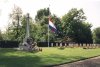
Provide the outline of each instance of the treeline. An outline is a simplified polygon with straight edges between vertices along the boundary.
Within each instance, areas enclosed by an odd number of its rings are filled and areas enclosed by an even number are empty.
[[[33,19],[30,14],[30,35],[35,41],[40,42],[47,42],[48,40],[48,17],[50,16],[53,22],[57,28],[57,33],[53,33],[53,32],[49,30],[49,40],[53,42],[67,42],[84,43],[100,43],[100,28],[96,28],[95,30],[91,31],[91,29],[92,25],[88,22],[86,22],[87,19],[83,10],[83,9],[72,8],[69,12],[62,16],[62,18],[58,17],[54,14],[51,13],[49,9],[50,8],[43,8],[45,9],[41,9],[37,11],[37,13],[35,17],[35,22]],[[11,40],[16,41],[16,40],[20,41],[24,41],[23,40],[25,36],[26,30],[25,32],[26,28],[26,24],[27,20],[26,19],[27,15],[24,15],[22,10],[21,9],[21,8],[16,6],[9,15],[11,22],[9,22],[8,27],[6,30],[6,32],[2,34],[0,31],[0,40]]]

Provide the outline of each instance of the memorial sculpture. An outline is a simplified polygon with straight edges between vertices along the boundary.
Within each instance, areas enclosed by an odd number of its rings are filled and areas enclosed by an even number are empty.
[[[30,51],[42,51],[42,49],[38,47],[36,42],[30,37],[30,29],[29,22],[30,16],[29,18],[29,14],[28,12],[26,19],[27,20],[26,27],[26,34],[22,44],[21,43],[20,48],[21,50]]]

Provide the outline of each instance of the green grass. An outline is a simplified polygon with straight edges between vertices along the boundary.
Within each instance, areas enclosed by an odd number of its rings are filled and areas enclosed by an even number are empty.
[[[0,48],[0,67],[40,67],[45,65],[49,65],[58,64],[64,63],[67,62],[65,63],[71,62],[73,61],[82,59],[91,57],[95,56],[100,55],[100,48],[94,49],[90,49],[74,48],[67,48],[63,49],[53,48],[43,48],[43,51],[41,52],[37,52],[29,53],[31,52],[19,51],[14,49],[6,48],[8,49]]]

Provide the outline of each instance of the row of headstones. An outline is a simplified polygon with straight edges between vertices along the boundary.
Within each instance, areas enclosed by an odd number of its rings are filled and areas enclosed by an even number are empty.
[[[56,43],[56,47],[100,47],[100,44],[69,44],[71,43],[67,44],[69,43],[63,43],[65,44],[59,43],[61,44]],[[54,43],[51,43],[51,47],[54,47]]]

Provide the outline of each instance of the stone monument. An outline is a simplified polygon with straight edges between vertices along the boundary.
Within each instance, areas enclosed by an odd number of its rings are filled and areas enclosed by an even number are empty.
[[[34,41],[30,36],[30,29],[29,22],[30,16],[29,18],[29,13],[27,13],[26,20],[27,20],[26,25],[26,34],[24,40],[23,38],[23,42],[21,46],[20,47],[21,50],[30,51],[36,50],[37,51],[42,51],[42,49],[38,47],[36,42],[34,42]]]

